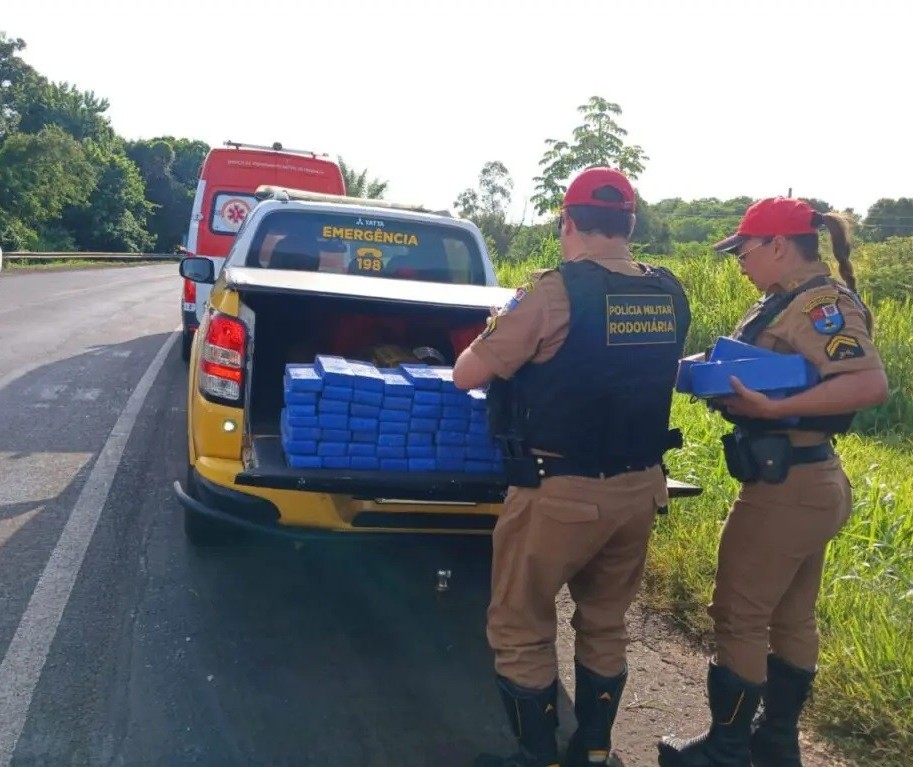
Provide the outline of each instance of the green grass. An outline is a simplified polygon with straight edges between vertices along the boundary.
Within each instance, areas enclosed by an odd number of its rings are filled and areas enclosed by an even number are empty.
[[[891,388],[889,402],[858,417],[852,433],[838,439],[838,448],[854,489],[854,514],[829,549],[818,611],[821,636],[820,671],[806,721],[845,749],[861,765],[898,766],[908,764],[913,742],[913,427],[913,301],[877,293],[865,295],[876,317],[875,339],[885,363]],[[684,431],[685,448],[667,454],[672,475],[705,488],[701,497],[674,502],[669,515],[661,519],[652,540],[643,596],[649,606],[672,614],[688,634],[707,640],[711,635],[706,609],[712,589],[719,534],[739,484],[727,474],[719,440],[729,426],[701,405],[676,394],[672,421]],[[727,333],[758,294],[738,272],[735,260],[712,257],[704,246],[680,247],[676,257],[648,260],[670,266],[682,279],[691,300],[693,319],[687,350],[696,351],[710,345],[717,336]],[[521,284],[532,270],[558,263],[555,243],[550,243],[526,261],[499,264],[499,277],[503,285]],[[865,288],[865,273],[859,268],[861,283]]]
[[[15,261],[4,258],[2,272],[9,271],[28,271],[43,270],[89,268],[110,267],[123,267],[149,265],[163,263],[160,261],[128,261],[101,260],[65,259],[52,261],[43,259],[26,261]]]

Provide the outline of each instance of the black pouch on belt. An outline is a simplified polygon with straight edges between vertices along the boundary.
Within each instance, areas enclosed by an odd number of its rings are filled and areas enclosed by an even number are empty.
[[[722,437],[722,441],[727,468],[732,477],[742,482],[752,482],[758,479],[758,469],[748,443],[748,438],[741,432],[737,430]]]
[[[758,469],[758,479],[771,484],[781,484],[786,478],[792,464],[792,446],[788,436],[783,434],[771,434],[760,436],[754,436],[748,442],[752,454]]]

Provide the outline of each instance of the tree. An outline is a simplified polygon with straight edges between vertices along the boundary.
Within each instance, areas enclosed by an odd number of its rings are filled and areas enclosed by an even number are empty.
[[[54,225],[68,207],[85,203],[96,182],[97,174],[82,145],[57,126],[47,126],[36,134],[13,133],[7,137],[0,149],[0,239],[7,248],[15,250],[35,250],[42,241],[42,231],[49,227],[54,230],[53,240],[60,245],[62,233]]]
[[[338,161],[348,196],[370,199],[382,199],[389,185],[389,181],[383,181],[378,178],[368,179],[368,170],[364,169],[360,173],[346,164],[340,156]]]
[[[571,142],[546,138],[547,149],[539,163],[543,170],[541,175],[535,177],[536,192],[531,199],[538,213],[543,215],[560,207],[567,182],[574,173],[593,166],[609,166],[618,168],[635,180],[644,169],[644,162],[649,159],[639,145],[630,145],[625,143],[626,130],[619,125],[615,118],[622,114],[621,106],[594,95],[587,103],[580,106],[577,111],[583,115],[583,123],[573,130]]]
[[[913,198],[901,198],[897,199],[881,198],[873,204],[863,222],[861,235],[866,240],[872,242],[882,242],[891,237],[904,237],[913,236]]]
[[[518,227],[506,223],[506,218],[514,184],[507,167],[499,160],[485,162],[479,174],[477,187],[464,189],[453,203],[459,215],[474,222],[480,229],[494,255],[506,255]]]

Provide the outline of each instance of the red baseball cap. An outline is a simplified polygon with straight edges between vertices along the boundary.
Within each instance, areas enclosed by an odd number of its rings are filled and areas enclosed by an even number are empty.
[[[625,175],[618,170],[607,167],[591,167],[581,172],[570,184],[564,196],[563,207],[578,205],[598,207],[614,210],[635,211],[636,199],[633,187]]]
[[[755,237],[791,236],[817,233],[818,228],[813,222],[817,216],[817,211],[804,201],[793,198],[778,197],[763,199],[751,205],[743,217],[736,233],[714,244],[715,251],[732,252],[748,239]]]

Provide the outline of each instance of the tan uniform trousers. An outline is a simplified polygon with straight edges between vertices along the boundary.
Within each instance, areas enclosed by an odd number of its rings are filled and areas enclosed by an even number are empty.
[[[566,583],[577,606],[571,623],[576,631],[576,659],[596,674],[613,677],[624,669],[628,638],[624,618],[641,582],[649,538],[657,509],[667,503],[666,481],[659,466],[608,478],[547,477],[539,488],[511,488],[493,534],[492,595],[488,613],[487,637],[495,655],[495,671],[519,686],[542,689],[557,677],[556,640],[556,595]]]
[[[818,636],[815,610],[822,577],[826,545],[841,529],[851,513],[851,489],[838,457],[824,462],[792,467],[784,484],[774,485],[761,482],[744,484],[726,520],[719,548],[717,573],[712,601],[708,611],[714,621],[718,663],[749,681],[759,683],[765,679],[768,647],[793,665],[814,671],[818,656]]]

